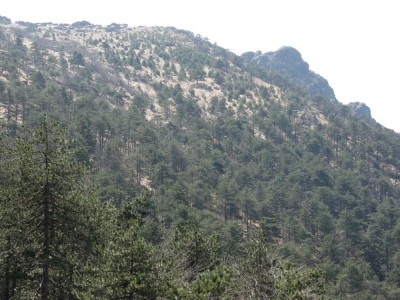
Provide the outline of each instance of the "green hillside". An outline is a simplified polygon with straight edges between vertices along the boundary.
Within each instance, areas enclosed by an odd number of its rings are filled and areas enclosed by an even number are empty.
[[[400,295],[400,136],[369,118],[356,117],[348,107],[330,99],[313,95],[296,80],[238,56],[192,33],[174,28],[152,27],[130,28],[122,23],[103,27],[83,21],[72,24],[36,24],[21,22],[0,24],[0,299],[331,299],[398,299]]]

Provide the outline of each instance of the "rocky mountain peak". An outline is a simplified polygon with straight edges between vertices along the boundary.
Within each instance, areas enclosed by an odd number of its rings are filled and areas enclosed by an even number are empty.
[[[296,48],[285,46],[274,52],[261,53],[260,51],[256,52],[248,52],[243,54],[242,57],[247,61],[252,61],[258,65],[266,68],[288,78],[294,82],[306,88],[308,93],[313,96],[322,96],[332,100],[337,101],[333,90],[329,85],[327,80],[309,69],[309,64],[303,60],[301,54]]]
[[[354,102],[347,104],[347,105],[355,116],[360,118],[364,118],[370,120],[372,119],[371,112],[370,108],[364,103],[360,102]]]

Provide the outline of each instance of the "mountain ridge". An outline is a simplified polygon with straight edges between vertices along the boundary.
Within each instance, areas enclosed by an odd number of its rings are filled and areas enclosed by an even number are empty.
[[[248,52],[241,55],[246,62],[251,60],[255,63],[264,67],[268,70],[275,72],[300,85],[305,87],[306,91],[312,96],[319,95],[335,101],[337,101],[333,90],[326,79],[310,70],[308,64],[303,60],[299,51],[292,47],[284,46],[277,51],[264,53],[259,52]],[[42,26],[48,29],[50,28],[76,30],[76,32],[84,31],[90,29],[97,28],[98,31],[103,30],[107,33],[111,33],[117,30],[130,30],[126,24],[119,24],[115,23],[105,26],[93,24],[87,21],[78,21],[71,24],[56,24],[51,22],[36,24],[20,21],[16,23],[12,23],[10,19],[4,17],[4,25],[13,26],[27,26],[26,28],[38,26]],[[99,51],[104,50],[100,47],[97,47]],[[136,29],[142,28],[146,27],[138,27]],[[80,41],[81,46],[83,41]],[[184,30],[177,30],[184,32]]]

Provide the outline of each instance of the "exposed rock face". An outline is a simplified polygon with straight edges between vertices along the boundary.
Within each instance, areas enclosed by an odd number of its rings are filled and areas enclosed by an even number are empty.
[[[369,120],[371,120],[372,119],[371,112],[370,108],[364,103],[358,102],[353,102],[346,105],[351,109],[351,110],[356,117],[365,118]]]
[[[283,47],[274,52],[260,53],[262,52],[248,52],[241,55],[243,59],[254,62],[259,65],[284,76],[285,76],[296,83],[305,86],[310,95],[318,95],[329,98],[334,101],[337,101],[333,90],[329,85],[327,80],[309,69],[308,63],[303,60],[299,51],[291,47]]]

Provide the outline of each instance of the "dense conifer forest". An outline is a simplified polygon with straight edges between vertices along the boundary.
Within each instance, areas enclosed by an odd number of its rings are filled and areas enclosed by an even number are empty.
[[[68,24],[12,22],[2,16],[0,27],[0,299],[400,299],[400,136],[371,119],[355,116],[347,106],[319,95],[311,95],[305,87],[285,76],[244,59],[190,32],[173,28],[153,27],[130,28],[123,24],[97,26],[85,21]]]

